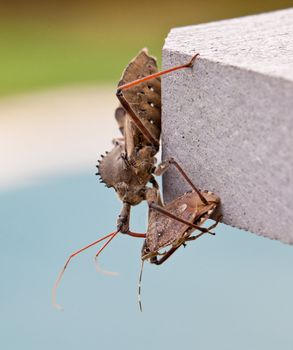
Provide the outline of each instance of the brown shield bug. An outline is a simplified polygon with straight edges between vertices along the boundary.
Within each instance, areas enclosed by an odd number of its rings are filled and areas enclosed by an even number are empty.
[[[210,191],[199,191],[180,166],[174,159],[170,159],[159,166],[155,173],[159,175],[166,171],[171,164],[175,166],[179,172],[190,185],[192,190],[181,195],[165,205],[162,205],[162,202],[156,189],[149,189],[147,192],[147,199],[149,210],[148,227],[145,240],[142,249],[141,257],[142,261],[141,271],[139,279],[139,287],[138,292],[140,309],[142,310],[140,295],[141,293],[141,283],[143,266],[143,262],[148,259],[153,264],[159,265],[166,261],[180,246],[185,245],[189,241],[196,240],[206,233],[214,235],[214,233],[210,231],[215,228],[221,218],[221,214],[217,217],[216,222],[207,228],[202,227],[203,223],[209,218],[213,218],[220,209],[220,198]],[[201,231],[197,235],[191,236],[194,230]],[[168,251],[160,252],[162,248],[169,247]]]
[[[170,159],[159,166],[156,172],[157,175],[160,175],[167,170],[172,163],[184,178],[190,185],[192,190],[181,195],[165,205],[162,205],[156,189],[149,189],[147,192],[147,200],[149,208],[148,230],[146,236],[145,242],[142,251],[142,260],[150,259],[150,262],[159,265],[165,261],[182,245],[187,241],[196,239],[205,233],[209,233],[217,225],[218,221],[208,228],[203,228],[202,225],[207,219],[214,217],[216,210],[219,209],[220,202],[220,198],[211,192],[198,190],[180,166],[174,159]],[[158,251],[168,246],[172,247],[163,254]],[[202,231],[198,235],[191,237],[191,235],[194,230]],[[158,256],[161,256],[158,261]]]

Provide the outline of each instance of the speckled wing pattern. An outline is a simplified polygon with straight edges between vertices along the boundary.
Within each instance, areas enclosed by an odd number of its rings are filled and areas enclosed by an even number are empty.
[[[148,234],[146,240],[146,245],[150,252],[154,252],[158,251],[162,248],[172,245],[176,245],[177,241],[184,237],[189,237],[194,230],[194,228],[170,218],[161,213],[154,210],[151,210],[149,222],[148,232],[153,234]],[[210,204],[206,205],[202,203],[198,195],[194,192],[189,192],[177,198],[165,206],[164,208],[174,215],[197,225],[202,225],[205,221],[211,217],[219,202],[218,197],[211,192],[201,192]]]
[[[123,137],[119,143],[114,145],[112,150],[101,156],[97,166],[100,179],[107,187],[112,187],[119,182],[130,181],[124,177],[128,175],[125,171],[125,159],[131,161],[132,155],[144,146],[149,145],[149,142],[138,129],[127,111],[120,104],[115,111],[115,118]],[[151,134],[159,141],[161,130],[161,82],[159,77],[134,86],[124,91],[123,92],[123,97],[139,119]],[[124,71],[117,87],[157,72],[157,66],[156,59],[148,55],[146,49],[143,49],[128,65]],[[115,167],[112,166],[115,162]],[[122,154],[124,158],[121,158]]]
[[[142,83],[141,83],[123,91],[123,96],[134,112],[149,132],[153,135],[155,139],[159,140],[161,131],[161,82],[160,77],[158,77]],[[122,75],[121,79],[118,84],[118,87],[125,84],[157,72],[158,71],[157,66],[156,59],[148,55],[147,50],[143,49],[128,65]],[[139,142],[147,143],[147,140],[140,140]],[[124,135],[127,143],[127,135]]]
[[[97,166],[100,179],[107,187],[112,187],[119,182],[124,181],[125,171],[125,159],[131,160],[133,154],[142,147],[149,144],[124,108],[120,105],[115,112],[115,118],[117,122],[124,139],[123,138],[119,144],[115,144],[112,150],[101,156]],[[156,78],[149,81],[142,83],[123,91],[123,96],[132,109],[143,124],[154,137],[159,141],[161,129],[161,83],[160,78]],[[157,66],[156,59],[148,55],[146,49],[143,49],[128,65],[124,71],[118,85],[118,87],[124,84],[149,75],[158,71]],[[122,160],[121,155],[125,155]],[[112,166],[115,162],[115,167]]]

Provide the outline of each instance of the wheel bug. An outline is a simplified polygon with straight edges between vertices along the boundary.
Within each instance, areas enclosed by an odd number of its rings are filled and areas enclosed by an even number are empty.
[[[161,130],[161,87],[160,76],[180,69],[192,67],[195,60],[198,54],[194,55],[190,61],[186,64],[180,65],[161,72],[157,71],[156,59],[148,55],[146,50],[144,49],[132,60],[126,68],[118,85],[117,93],[116,94],[121,104],[115,111],[115,116],[123,137],[118,139],[114,139],[114,148],[99,160],[97,167],[101,180],[108,187],[113,187],[124,204],[117,221],[117,230],[123,233],[128,232],[131,206],[137,205],[146,198],[147,185],[150,181],[154,188],[159,188],[153,174],[155,167],[156,160],[155,156],[159,149],[159,142]]]
[[[187,241],[195,240],[207,233],[214,235],[211,230],[216,227],[221,217],[220,215],[214,224],[209,227],[205,228],[201,226],[206,220],[213,217],[219,207],[220,199],[214,193],[207,191],[201,191],[197,189],[180,166],[173,158],[158,166],[155,172],[156,175],[161,175],[173,164],[193,189],[187,192],[165,205],[162,204],[159,190],[155,188],[148,188],[146,191],[146,198],[149,208],[148,228],[146,233],[138,233],[127,230],[126,234],[133,237],[145,239],[142,249],[141,257],[142,263],[139,281],[139,302],[140,310],[142,310],[140,297],[141,293],[141,285],[143,266],[144,261],[149,259],[151,263],[159,265],[166,261],[181,245],[185,245]],[[80,249],[69,256],[54,285],[52,298],[54,307],[62,309],[56,302],[56,294],[57,288],[66,269],[72,258],[87,249],[107,239],[106,243],[100,248],[95,257],[96,263],[99,255],[106,247],[117,235],[121,231],[117,230]],[[169,250],[163,253],[159,253],[161,249],[168,246],[172,246]],[[191,236],[194,230],[201,231],[197,235]],[[156,258],[162,256],[159,260]]]
[[[181,217],[168,212],[162,205],[157,183],[153,174],[161,175],[168,166],[166,162],[161,164],[155,173],[155,155],[159,148],[159,141],[161,129],[160,100],[160,83],[159,76],[179,69],[192,67],[197,54],[186,64],[169,69],[161,72],[157,72],[156,61],[143,50],[128,66],[124,72],[118,86],[117,94],[122,106],[116,109],[115,116],[123,136],[122,138],[114,140],[114,148],[99,160],[97,175],[101,175],[101,181],[108,187],[113,187],[122,201],[123,206],[117,222],[117,230],[77,251],[69,256],[53,287],[53,303],[57,308],[61,307],[56,303],[56,291],[66,268],[73,257],[104,240],[108,239],[98,252],[96,258],[120,231],[134,237],[146,238],[148,234],[142,234],[129,231],[129,219],[131,206],[138,204],[143,200],[150,200],[151,196],[156,196],[157,200],[149,204],[151,209],[159,212],[164,215],[185,225],[185,232],[190,227],[198,230],[203,234],[209,232],[208,228],[203,228],[193,222],[189,222]],[[143,260],[149,257],[154,264],[156,252],[150,246],[149,238],[157,233],[157,231],[148,237],[144,246],[145,253]],[[204,205],[209,205],[208,201],[202,193],[195,188],[177,163],[173,162],[192,186]],[[149,181],[154,188],[146,187]],[[174,251],[181,245],[185,243],[184,239],[177,247]],[[163,263],[162,259],[156,263]],[[154,220],[150,214],[150,220]],[[152,80],[151,84],[146,82]],[[164,247],[159,245],[158,249]],[[169,252],[168,257],[173,253]],[[172,204],[176,206],[177,202]],[[174,242],[178,240],[174,238]]]

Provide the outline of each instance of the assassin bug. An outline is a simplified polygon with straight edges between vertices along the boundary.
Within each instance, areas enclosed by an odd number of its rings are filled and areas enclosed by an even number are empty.
[[[215,223],[206,228],[200,227],[209,219],[215,217],[220,209],[220,198],[212,192],[198,190],[179,164],[173,159],[169,159],[158,166],[155,171],[155,175],[160,176],[169,169],[170,165],[174,165],[178,171],[192,188],[192,190],[187,192],[164,205],[161,199],[159,190],[155,188],[148,188],[146,192],[146,199],[149,207],[148,224],[148,228],[146,233],[136,233],[129,231],[125,233],[131,236],[141,238],[145,238],[141,253],[142,265],[139,280],[138,298],[140,310],[142,310],[141,299],[140,300],[142,274],[144,261],[149,259],[150,263],[158,265],[163,263],[181,246],[186,244],[186,242],[195,240],[207,233],[214,235],[211,231],[217,226],[222,216],[218,215]],[[113,239],[118,232],[112,235],[104,246],[99,251],[96,256],[97,257],[108,243]],[[193,236],[190,235],[196,230],[200,232]],[[161,253],[160,250],[169,247],[167,251]]]
[[[201,226],[205,221],[213,216],[219,207],[220,202],[220,198],[211,192],[198,190],[186,174],[182,168],[173,158],[159,165],[155,175],[160,175],[168,169],[172,163],[193,189],[176,198],[166,205],[161,205],[161,200],[156,189],[149,189],[147,193],[147,200],[149,208],[148,229],[142,251],[142,260],[150,259],[150,262],[159,265],[166,261],[180,246],[185,244],[186,241],[193,240],[208,232],[216,226],[218,221],[208,228],[202,228]],[[195,229],[201,231],[198,236],[189,237]],[[171,245],[170,249],[162,254],[158,250]],[[162,257],[158,260],[158,256]]]
[[[158,185],[153,175],[155,168],[155,155],[159,148],[159,142],[161,127],[160,84],[159,76],[179,69],[192,67],[195,59],[198,55],[193,56],[189,63],[157,73],[156,61],[143,50],[138,55],[126,68],[118,85],[117,95],[123,107],[117,107],[115,115],[123,137],[114,141],[114,148],[104,156],[99,162],[97,175],[101,175],[101,182],[105,183],[107,187],[113,187],[124,204],[117,222],[117,230],[70,255],[55,283],[53,289],[53,303],[57,308],[56,297],[56,292],[61,279],[71,259],[86,249],[104,240],[109,239],[96,254],[96,258],[119,232],[125,233],[133,237],[146,238],[146,235],[129,231],[130,206],[139,204],[142,200],[146,200],[152,188],[147,187],[148,182],[152,183],[154,192],[159,196]],[[204,228],[191,223],[189,224],[203,233],[208,231]],[[206,199],[199,193],[203,202],[207,204]],[[153,207],[154,210],[164,210]],[[158,203],[162,204],[159,198]]]
[[[157,189],[149,189],[147,193],[147,200],[149,208],[148,227],[141,253],[142,265],[139,279],[138,296],[140,309],[142,312],[141,297],[141,285],[143,266],[145,260],[149,259],[150,263],[159,265],[165,262],[180,246],[185,245],[187,241],[196,240],[206,233],[214,235],[214,233],[210,231],[215,228],[221,218],[221,214],[217,217],[216,222],[207,228],[202,228],[201,225],[208,219],[214,217],[219,208],[220,202],[220,198],[210,191],[202,191],[198,190],[180,166],[173,158],[160,165],[156,171],[156,175],[162,175],[172,163],[193,189],[176,198],[167,204],[163,206]],[[161,248],[171,247],[167,251],[160,253]],[[191,236],[194,230],[201,231],[197,235]]]
[[[117,221],[117,230],[123,233],[127,233],[129,229],[129,220],[131,207],[146,199],[147,184],[151,183],[155,189],[159,187],[153,175],[155,167],[156,160],[155,156],[159,149],[159,144],[161,129],[161,85],[160,76],[180,69],[192,67],[195,60],[198,54],[194,55],[188,63],[160,72],[157,71],[156,59],[148,55],[146,50],[144,49],[129,63],[122,75],[116,94],[121,104],[115,111],[115,116],[123,137],[118,139],[114,139],[114,146],[112,150],[103,155],[97,166],[99,175],[103,183],[108,187],[113,187],[124,204]]]
[[[189,241],[197,239],[206,233],[214,234],[211,230],[216,227],[221,217],[218,217],[216,222],[208,228],[200,227],[203,223],[214,215],[219,207],[220,199],[214,193],[207,191],[201,191],[197,189],[180,166],[173,158],[158,166],[155,172],[156,175],[162,175],[172,163],[175,166],[192,188],[192,191],[187,192],[165,205],[163,205],[160,196],[159,190],[155,188],[148,188],[146,192],[146,197],[149,208],[148,228],[147,233],[137,233],[128,230],[126,234],[133,237],[145,239],[142,249],[142,265],[139,280],[139,306],[142,311],[140,296],[141,292],[141,281],[142,277],[143,263],[146,259],[150,259],[150,262],[159,265],[166,261],[179,247]],[[53,290],[53,305],[58,308],[62,308],[56,302],[56,294],[57,288],[66,269],[72,258],[87,249],[107,239],[106,243],[101,247],[95,257],[96,260],[99,255],[106,247],[117,235],[121,231],[117,230],[84,247],[69,256],[54,285]],[[163,247],[171,246],[168,251],[161,253],[159,252]],[[190,236],[194,230],[201,231],[196,236]],[[162,256],[158,261],[158,256]]]

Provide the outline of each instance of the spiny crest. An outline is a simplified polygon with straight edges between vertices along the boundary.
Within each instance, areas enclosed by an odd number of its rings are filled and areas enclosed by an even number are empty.
[[[95,175],[99,176],[99,182],[105,184],[106,187],[111,187],[111,185],[108,181],[107,183],[107,172],[104,171],[105,168],[104,163],[105,157],[107,163],[107,154],[110,152],[106,152],[106,155],[100,154],[101,159],[98,159],[98,163],[96,166],[96,167],[98,171]]]
[[[106,152],[106,155],[101,155],[101,159],[99,159],[97,167],[98,171],[96,175],[100,176],[100,182],[105,184],[106,187],[114,187],[119,181],[124,164],[124,162],[121,156],[124,150],[120,144],[116,144],[110,152]]]

